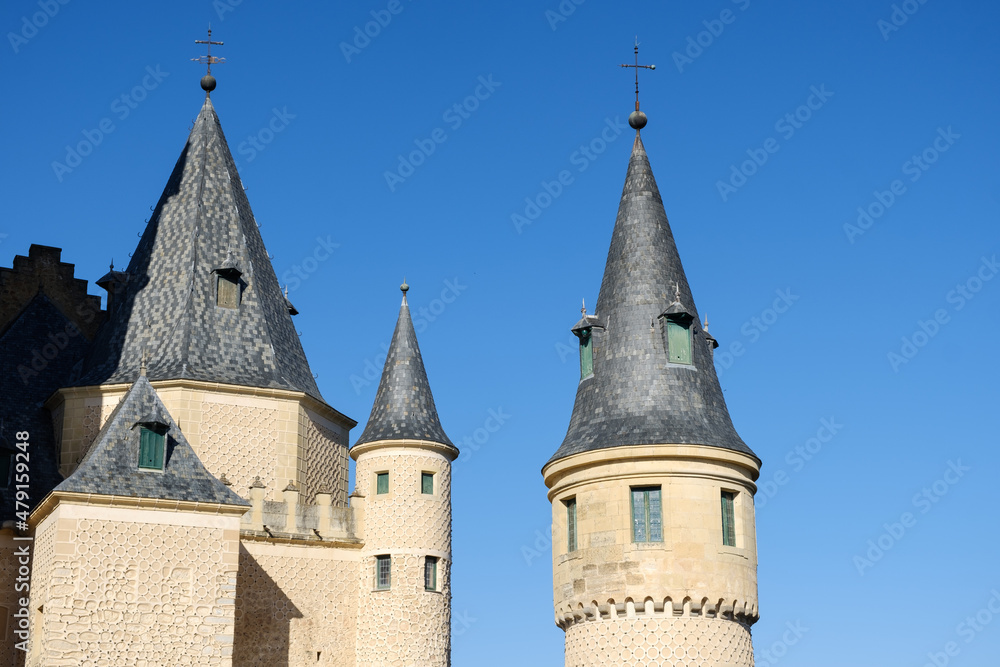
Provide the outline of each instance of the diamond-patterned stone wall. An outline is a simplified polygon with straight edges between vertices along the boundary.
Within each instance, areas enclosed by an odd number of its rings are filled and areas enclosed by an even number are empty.
[[[245,496],[257,475],[268,488],[275,488],[274,472],[277,464],[277,452],[276,448],[278,411],[266,408],[207,401],[203,406],[201,429],[197,454],[207,469],[218,477],[224,473],[238,494]],[[283,488],[287,480],[278,480]]]
[[[345,438],[340,436],[333,430],[320,423],[319,418],[310,412],[303,410],[300,419],[300,432],[305,432],[305,475],[302,502],[314,503],[316,493],[332,493],[334,506],[346,507],[348,503],[349,456]]]
[[[233,667],[272,667],[276,665],[291,667],[352,667],[355,663],[355,635],[358,561],[353,554],[337,555],[329,547],[287,547],[246,541],[241,547],[236,606],[236,642]]]
[[[565,632],[565,667],[604,667],[610,665],[641,665],[649,667],[687,667],[698,666],[727,667],[754,667],[750,628],[737,621],[716,618],[660,616],[595,620],[571,625]]]

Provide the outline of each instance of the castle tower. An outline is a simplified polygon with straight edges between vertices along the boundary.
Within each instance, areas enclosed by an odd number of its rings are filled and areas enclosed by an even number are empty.
[[[706,664],[748,667],[753,664],[750,626],[758,619],[754,501],[761,461],[735,433],[713,365],[713,350],[718,344],[702,327],[639,132],[647,122],[638,105],[629,120],[636,133],[595,314],[585,314],[572,330],[580,340],[581,376],[567,436],[542,470],[553,512],[553,562],[555,623],[565,631],[565,663],[568,667],[645,664],[668,665]]]
[[[451,567],[451,462],[460,454],[441,427],[421,356],[406,299],[407,284],[402,284],[402,305],[368,424],[350,452],[356,463],[355,506],[363,506],[364,518],[357,629],[357,667],[447,667],[450,663]]]
[[[356,423],[328,405],[320,394],[291,317],[295,312],[280,287],[210,96],[206,94],[195,123],[125,270],[113,270],[97,282],[108,291],[108,321],[96,335],[73,386],[61,388],[45,407],[63,416],[56,438],[60,455],[59,470],[65,477],[71,474],[144,363],[147,376],[209,471],[217,477],[225,476],[244,495],[258,476],[267,487],[270,501],[281,501],[280,491],[290,483],[301,490],[303,502],[312,502],[317,493],[332,493],[334,507],[348,506],[348,432]],[[215,88],[215,79],[201,82],[207,93]]]

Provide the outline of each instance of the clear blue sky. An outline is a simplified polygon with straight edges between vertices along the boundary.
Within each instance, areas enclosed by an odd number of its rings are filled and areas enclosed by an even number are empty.
[[[638,32],[642,61],[659,66],[641,76],[646,145],[698,306],[711,320],[721,380],[737,430],[764,462],[758,505],[760,621],[754,628],[758,665],[923,665],[954,641],[949,665],[994,665],[1000,648],[1000,619],[965,626],[1000,590],[996,501],[998,268],[1000,203],[997,5],[980,0],[908,2],[879,2],[584,2],[578,6],[551,0],[513,3],[400,0],[343,3],[68,2],[37,30],[25,26],[45,3],[11,0],[0,8],[3,134],[0,264],[7,265],[32,242],[60,246],[81,277],[94,281],[114,262],[124,265],[181,149],[202,101],[196,57],[209,20],[224,45],[214,100],[279,277],[287,273],[304,346],[327,402],[364,424],[377,387],[364,376],[392,335],[404,274],[414,310],[431,313],[418,335],[443,424],[453,440],[481,439],[454,467],[454,664],[560,666],[563,634],[552,624],[550,556],[544,540],[551,517],[539,468],[562,442],[579,375],[569,327],[579,318],[580,298],[596,301],[631,144],[631,133],[612,130],[632,109],[632,42]],[[52,166],[81,141],[95,146],[70,170]],[[530,225],[517,229],[510,216],[525,213],[527,197],[545,205]],[[386,22],[376,36],[345,51],[373,15]],[[564,169],[573,178],[554,199],[537,198]],[[793,646],[780,644],[788,622],[808,629]],[[398,158],[434,146],[410,174]],[[500,429],[484,438],[490,409],[508,415]],[[786,313],[769,313],[779,291],[791,293]],[[856,228],[860,207],[873,215]],[[812,445],[809,461],[794,452]]]

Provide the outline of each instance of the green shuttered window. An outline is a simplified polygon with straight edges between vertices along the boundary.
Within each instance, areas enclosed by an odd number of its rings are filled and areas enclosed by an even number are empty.
[[[376,486],[376,494],[380,495],[389,493],[389,476],[388,472],[377,473]]]
[[[631,489],[631,508],[633,528],[633,542],[663,542],[661,488],[657,487],[636,487]]]
[[[425,559],[424,576],[425,590],[430,591],[437,591],[437,579],[438,559],[437,557],[427,556]]]
[[[668,319],[666,323],[667,331],[669,360],[671,363],[686,364],[692,364],[691,343],[691,333],[689,327],[677,322]]]
[[[434,474],[430,472],[421,472],[421,494],[433,495],[434,491]]]
[[[580,335],[580,350],[581,372],[581,380],[593,375],[593,348],[591,330],[583,330]]]
[[[736,547],[734,502],[736,494],[734,492],[722,491],[721,496],[722,529],[723,541],[724,546]]]
[[[577,506],[576,499],[573,498],[566,501],[567,513],[567,530],[568,552],[573,552],[577,550]]]
[[[376,590],[388,590],[391,586],[391,556],[387,555],[378,555],[376,559],[375,586]]]
[[[140,433],[139,460],[138,468],[154,470],[163,470],[164,464],[165,435],[141,426]]]

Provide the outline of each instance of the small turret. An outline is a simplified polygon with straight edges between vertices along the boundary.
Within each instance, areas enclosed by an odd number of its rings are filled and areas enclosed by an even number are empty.
[[[451,463],[460,453],[442,429],[426,375],[406,299],[409,286],[404,282],[401,308],[368,424],[350,452],[357,464],[354,504],[363,508],[365,545],[362,551],[358,612],[357,667],[382,667],[420,665],[443,667],[450,665]]]

